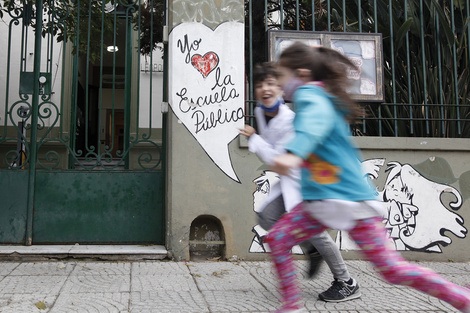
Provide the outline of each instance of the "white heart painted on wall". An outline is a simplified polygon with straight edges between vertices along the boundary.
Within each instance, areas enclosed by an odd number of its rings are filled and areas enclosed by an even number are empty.
[[[178,24],[171,32],[169,38],[169,103],[174,113],[194,137],[217,166],[227,175],[235,181],[239,182],[231,162],[228,146],[232,140],[236,138],[244,124],[244,28],[242,23],[234,22],[227,22],[220,25],[214,30],[201,23],[191,23]]]

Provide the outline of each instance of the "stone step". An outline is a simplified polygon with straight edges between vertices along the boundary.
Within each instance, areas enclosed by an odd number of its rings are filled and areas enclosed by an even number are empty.
[[[74,245],[33,245],[29,246],[13,245],[0,245],[0,260],[7,261],[9,260],[14,261],[22,260],[26,261],[37,260],[65,259],[66,258],[89,259],[112,260],[125,260],[129,261],[136,260],[158,260],[168,258],[168,253],[165,246],[159,245],[82,245],[76,244]]]

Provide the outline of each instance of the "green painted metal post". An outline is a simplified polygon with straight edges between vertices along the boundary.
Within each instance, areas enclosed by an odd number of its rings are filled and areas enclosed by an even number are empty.
[[[39,97],[39,84],[41,60],[42,25],[43,0],[36,0],[36,27],[35,36],[34,59],[34,82],[32,103],[31,126],[31,134],[30,141],[31,143],[29,169],[29,174],[27,202],[26,233],[25,244],[31,246],[32,242],[34,202],[35,194],[37,147],[37,136]]]
[[[129,74],[132,70],[132,58],[127,54],[130,54],[132,50],[132,26],[128,19],[130,18],[126,15],[126,25],[127,29],[126,34],[126,57],[125,74],[126,72],[125,84],[126,88],[125,93],[124,125],[125,124],[124,136],[123,151],[128,151],[129,147],[130,134],[131,112],[131,88],[132,80]],[[125,159],[125,169],[129,169],[129,155],[127,155]]]

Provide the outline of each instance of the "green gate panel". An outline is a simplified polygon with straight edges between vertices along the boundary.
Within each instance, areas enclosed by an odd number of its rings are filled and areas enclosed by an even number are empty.
[[[27,208],[28,171],[17,171],[5,170],[0,172],[0,243],[7,244],[24,244],[25,239]]]
[[[38,171],[36,180],[35,203],[33,222],[33,244],[48,243],[68,243],[121,244],[131,243],[164,244],[164,236],[165,230],[163,198],[164,194],[163,186],[163,173],[159,171],[147,172],[106,172],[62,171],[44,172]]]

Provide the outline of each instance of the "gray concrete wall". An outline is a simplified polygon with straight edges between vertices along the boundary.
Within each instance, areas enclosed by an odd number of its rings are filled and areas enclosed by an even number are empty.
[[[467,248],[469,241],[467,234],[470,223],[470,202],[466,200],[470,195],[470,139],[400,138],[354,137],[366,162],[374,160],[382,162],[376,169],[377,179],[372,180],[375,184],[385,206],[390,208],[389,225],[397,242],[397,249],[408,259],[414,260],[466,262],[470,260],[470,252]],[[170,249],[177,259],[189,259],[189,230],[191,222],[198,216],[206,214],[214,216],[221,221],[225,231],[226,247],[225,257],[229,258],[234,255],[247,260],[260,260],[269,257],[264,253],[249,253],[254,235],[252,229],[257,224],[253,208],[253,196],[256,186],[252,181],[261,175],[267,168],[258,158],[247,150],[246,141],[240,138],[230,144],[230,151],[235,170],[240,178],[241,184],[236,183],[221,172],[212,162],[183,127],[177,123],[172,123],[172,157],[170,157],[169,198],[168,240]],[[393,189],[390,173],[404,184],[412,200],[404,200],[391,192],[388,196],[388,202],[383,199],[383,191]],[[342,242],[337,240],[346,259],[362,259],[362,257],[348,241]],[[406,220],[406,212],[417,212],[412,219]],[[409,229],[412,235],[400,234],[399,229]],[[336,231],[330,231],[331,235],[336,239],[340,237]],[[412,238],[416,235],[414,239],[406,239],[407,247],[399,237]],[[394,171],[388,170],[387,164],[394,165]]]
[[[232,141],[229,147],[234,169],[241,183],[237,182],[229,177],[220,170],[187,129],[170,109],[168,117],[167,216],[167,249],[178,260],[189,259],[189,252],[190,227],[192,222],[201,215],[209,215],[220,221],[223,226],[223,233],[218,236],[226,242],[224,255],[228,257],[245,255],[251,240],[250,226],[254,225],[255,219],[254,214],[245,214],[252,202],[250,195],[253,185],[249,180],[252,172],[256,169],[256,156],[250,155],[246,149],[239,149],[237,140]],[[184,22],[200,22],[214,30],[219,24],[229,21],[237,21],[243,23],[244,19],[243,0],[208,1],[174,0],[169,2],[169,26],[170,30]],[[244,42],[238,43],[243,46]]]

